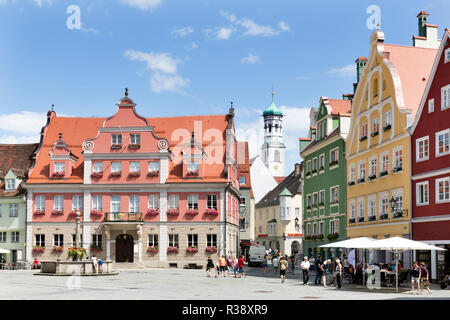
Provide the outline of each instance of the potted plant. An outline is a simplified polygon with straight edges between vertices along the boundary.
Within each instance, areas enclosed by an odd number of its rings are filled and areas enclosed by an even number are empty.
[[[70,217],[75,217],[77,213],[77,211],[73,211],[73,209],[69,214]],[[83,214],[83,213],[80,209],[80,213]]]
[[[391,130],[391,124],[388,124],[384,126],[383,129],[385,131],[389,130],[390,128]]]
[[[388,171],[385,170],[380,172],[380,177],[387,175],[388,175]]]
[[[361,137],[360,138],[361,143],[362,141],[367,140],[367,136],[363,136]]]
[[[369,177],[369,180],[373,180],[376,179],[376,174],[372,174],[374,175],[369,175],[368,179]]]
[[[38,210],[40,209],[36,210],[33,212],[33,215],[37,216],[41,216],[45,215],[45,210]]]
[[[349,181],[348,184],[350,186],[355,185],[355,182],[353,181]]]
[[[369,216],[368,221],[375,221],[376,220],[376,216]]]
[[[41,246],[34,246],[33,248],[33,252],[36,253],[43,253],[45,251],[45,247]]]
[[[358,222],[364,222],[364,217],[358,217]]]
[[[149,246],[147,250],[148,254],[149,253],[155,254],[159,252],[159,247],[155,246]]]
[[[129,176],[132,177],[138,177],[140,176],[140,172],[138,171],[131,171],[130,173],[129,171]]]
[[[139,149],[140,148],[140,144],[129,144],[128,147],[130,149]]]
[[[179,208],[169,208],[167,211],[167,215],[173,215],[171,216],[179,215]]]
[[[81,261],[87,254],[87,250],[83,248],[78,248],[72,247],[68,249],[68,256],[72,258],[74,262],[75,261],[79,260]]]
[[[198,247],[196,246],[191,246],[187,247],[186,251],[189,253],[197,253],[198,251]]]
[[[155,177],[159,176],[159,172],[157,171],[149,171],[147,175],[149,177]]]
[[[167,249],[167,253],[178,253],[179,251],[178,247],[174,246],[169,246]]]
[[[113,171],[115,172],[111,172],[110,175],[112,177],[120,177],[121,175],[121,171]]]
[[[388,214],[386,213],[384,213],[380,215],[380,220],[388,219]]]
[[[379,132],[378,131],[374,131],[371,133],[371,137],[373,137],[379,134]]]
[[[56,253],[62,253],[64,251],[64,247],[62,246],[53,246],[53,250],[52,251]]]
[[[350,218],[349,221],[349,223],[355,223],[355,218]]]
[[[112,144],[111,147],[111,149],[121,149],[122,147],[122,145],[120,144]]]
[[[199,171],[197,170],[191,170],[187,172],[187,175],[190,176],[197,176],[199,175]]]
[[[316,238],[318,240],[323,240],[324,236],[323,234],[319,234]]]
[[[209,253],[213,253],[217,252],[217,247],[215,246],[207,246],[205,250],[205,251]]]
[[[198,215],[198,209],[187,209],[186,214],[186,215],[193,216]]]
[[[101,178],[103,176],[103,172],[93,172],[91,175],[92,178]]]
[[[55,178],[60,178],[65,176],[65,172],[63,171],[59,171],[61,172],[54,172],[52,176]]]
[[[220,213],[216,210],[218,209],[212,208],[207,208],[205,212],[205,214],[210,215],[212,215],[216,216]]]
[[[63,210],[55,209],[56,210],[52,210],[51,214],[54,216],[59,216],[64,214]]]
[[[91,211],[90,215],[92,216],[101,217],[103,214],[101,210],[100,210],[95,209]]]
[[[159,215],[159,208],[153,209],[154,208],[149,208],[147,211],[146,215],[149,216],[154,216]]]
[[[91,251],[94,252],[99,252],[103,251],[102,247],[94,245],[91,245],[90,248]]]

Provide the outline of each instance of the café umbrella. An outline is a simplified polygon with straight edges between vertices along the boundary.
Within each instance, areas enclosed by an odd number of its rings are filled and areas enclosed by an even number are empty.
[[[4,254],[11,253],[11,250],[0,248],[0,254]]]

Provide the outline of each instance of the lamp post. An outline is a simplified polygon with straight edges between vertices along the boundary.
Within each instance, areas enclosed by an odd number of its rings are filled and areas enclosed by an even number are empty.
[[[394,210],[396,206],[397,201],[395,200],[393,196],[392,196],[389,202],[392,212],[392,214],[394,214]]]

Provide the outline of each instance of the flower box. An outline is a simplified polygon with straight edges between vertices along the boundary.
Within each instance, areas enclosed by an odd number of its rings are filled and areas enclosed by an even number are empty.
[[[355,218],[350,218],[349,221],[349,223],[355,223]]]
[[[311,172],[308,172],[304,175],[307,177],[311,175]]]
[[[92,216],[101,217],[103,214],[101,210],[92,210],[90,214]]]
[[[364,217],[358,217],[358,222],[364,222]]]
[[[199,211],[198,213],[198,209],[188,209],[185,214],[188,215],[193,216],[198,215]]]
[[[309,210],[313,207],[310,205],[306,207],[308,208],[307,209]]]
[[[324,171],[324,166],[321,166],[319,169],[319,171]]]
[[[35,210],[33,213],[34,216],[41,216],[45,215],[45,210]]]
[[[309,235],[307,235],[303,238],[306,240],[311,240],[311,236]]]
[[[339,234],[337,233],[331,233],[327,235],[327,239],[330,241],[337,239],[339,236]]]
[[[52,210],[51,214],[55,216],[59,216],[64,214],[63,210]]]
[[[385,171],[380,172],[380,177],[388,175],[388,171],[385,170]]]
[[[205,250],[205,251],[209,253],[213,253],[217,252],[217,247],[215,246],[207,246]]]
[[[34,246],[33,248],[33,252],[36,253],[43,253],[45,251],[45,247],[39,246]]]
[[[77,211],[71,211],[69,214],[70,217],[76,217]],[[82,213],[84,212],[80,211],[81,215],[82,215]]]
[[[134,172],[129,172],[129,176],[132,177],[138,177],[140,176],[140,172],[138,171],[132,171]]]
[[[93,245],[90,246],[90,251],[93,252],[101,252],[103,251],[102,247]]]
[[[329,166],[333,166],[338,164],[340,162],[337,160],[335,161],[333,161],[329,163]]]
[[[386,212],[385,214],[381,214],[379,218],[381,220],[383,220],[388,219],[388,215]]]
[[[63,171],[59,172],[54,172],[52,176],[52,177],[56,178],[60,178],[65,176],[65,172]]]
[[[402,167],[393,167],[392,170],[393,174],[394,173],[401,171],[402,171]]]
[[[159,213],[159,208],[155,209],[149,208],[147,211],[146,215],[149,216],[155,216],[159,215],[160,211]]]
[[[367,140],[367,136],[362,136],[362,138],[361,136],[359,140],[361,141],[361,142],[365,140]]]
[[[403,214],[402,210],[396,210],[395,212],[394,210],[393,217],[394,218],[399,218],[403,216]]]
[[[149,253],[155,254],[159,252],[159,247],[155,246],[149,246],[147,250],[148,254]]]
[[[118,172],[111,172],[110,175],[112,177],[120,177],[121,175],[121,171],[116,171]]]
[[[128,147],[130,149],[139,149],[140,148],[140,144],[129,144]]]
[[[93,172],[91,175],[92,178],[99,178],[103,177],[103,172]]]
[[[391,124],[387,124],[389,125],[385,125],[383,128],[384,131],[386,131],[390,129],[391,129]]]
[[[376,216],[369,216],[368,219],[368,221],[375,221],[376,220]]]
[[[187,176],[197,176],[199,175],[199,171],[197,170],[193,171],[189,171],[187,172]]]
[[[186,250],[186,252],[191,253],[197,253],[198,251],[198,247],[194,246],[190,246],[192,247],[187,247]]]
[[[62,253],[64,251],[64,247],[60,246],[53,246],[53,250],[51,251],[58,253]]]
[[[219,213],[216,209],[208,208],[207,208],[205,212],[205,214],[209,215],[213,215],[215,216],[219,215]]]
[[[361,178],[357,180],[358,183],[362,183],[365,182],[365,178]]]
[[[324,206],[325,203],[324,202],[320,202],[319,205],[320,206]]]
[[[338,204],[339,202],[339,200],[333,200],[335,201],[331,201],[330,204],[331,205]]]
[[[379,132],[377,131],[375,131],[371,133],[371,137],[373,137],[379,134]]]
[[[87,250],[83,248],[78,248],[72,247],[68,249],[68,256],[72,258],[81,259],[86,256],[87,256]]]
[[[111,147],[111,149],[121,149],[122,147],[122,145],[120,144],[112,144]]]
[[[178,247],[174,247],[176,246],[172,247],[170,245],[167,249],[167,253],[178,253],[179,251]]]
[[[312,174],[314,174],[318,172],[316,171],[318,170],[314,169],[312,170]]]
[[[169,208],[167,211],[167,215],[179,215],[179,209],[177,208]]]
[[[350,186],[355,185],[355,182],[353,181],[349,181],[351,182],[348,182],[349,187]]]
[[[324,235],[322,234],[320,234],[316,236],[316,240],[323,240],[324,239]]]
[[[373,180],[376,179],[376,174],[372,174],[374,175],[370,175],[369,178],[368,176],[369,180]]]
[[[149,171],[147,175],[149,177],[155,177],[159,176],[159,172],[157,171]]]

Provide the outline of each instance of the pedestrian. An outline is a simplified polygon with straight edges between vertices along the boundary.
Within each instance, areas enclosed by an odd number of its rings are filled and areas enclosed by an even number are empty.
[[[225,257],[223,254],[222,256],[220,256],[218,260],[220,272],[223,277],[225,277],[226,266],[226,262]]]
[[[284,255],[282,256],[280,260],[280,271],[281,283],[284,283],[286,278],[286,271],[288,268],[288,262]]]
[[[239,274],[239,278],[242,278],[240,277],[245,276],[244,271],[244,266],[245,260],[244,262],[244,257],[242,254],[239,260],[238,259]]]
[[[308,257],[305,256],[304,259],[301,264],[301,268],[303,272],[303,285],[307,285],[309,280],[309,278],[310,262],[308,261]]]
[[[277,256],[276,255],[272,261],[273,266],[274,270],[275,275],[278,271],[279,261]]]
[[[291,272],[289,273],[294,273],[295,267],[295,258],[293,254],[291,256],[291,262],[290,267],[291,265]]]
[[[428,292],[428,294],[431,294],[431,291],[429,287],[429,273],[424,263],[422,261],[420,264],[420,270],[419,281],[421,281],[421,288],[420,295],[424,294],[423,293],[423,290],[426,288]]]
[[[219,278],[220,276],[220,267],[218,262],[217,262],[215,267],[216,275],[215,273],[215,278]]]
[[[98,261],[96,255],[92,255],[94,256],[91,258],[93,270],[94,273],[97,273],[97,269]]]
[[[420,286],[419,275],[420,277],[420,267],[419,267],[417,262],[415,260],[413,263],[413,266],[411,270],[411,294],[414,294],[414,285],[417,284],[417,294],[419,294]]]
[[[229,278],[230,275],[230,271],[232,270],[233,260],[231,256],[232,255],[229,255],[227,261],[226,259],[227,267],[227,272]]]
[[[343,262],[344,272],[347,273],[349,269],[350,264],[349,261],[348,257],[345,254],[343,257]]]
[[[102,268],[103,262],[104,261],[100,258],[99,260],[98,258],[98,262],[99,272],[102,273],[103,271],[103,266]]]
[[[336,268],[335,266],[336,274],[336,281],[338,289],[341,289],[342,283],[343,271],[343,267],[339,259],[336,259]]]
[[[326,282],[327,282],[326,280],[329,266],[331,265],[331,261],[332,260],[328,259],[323,263],[323,270],[322,279],[322,283],[324,287],[327,287]]]
[[[315,285],[320,285],[321,280],[323,275],[324,269],[323,261],[320,254],[318,257],[316,261],[315,259]]]
[[[265,275],[267,271],[268,261],[268,257],[266,254],[263,259],[263,272]]]
[[[236,278],[239,271],[238,261],[237,257],[234,257],[233,262],[233,268],[234,274],[234,278]]]
[[[214,263],[210,256],[209,255],[207,261],[206,265],[206,269],[207,277],[210,277],[211,275],[211,269],[214,269]]]
[[[314,275],[315,273],[315,260],[314,256],[312,256],[309,258],[310,266],[310,276]]]

